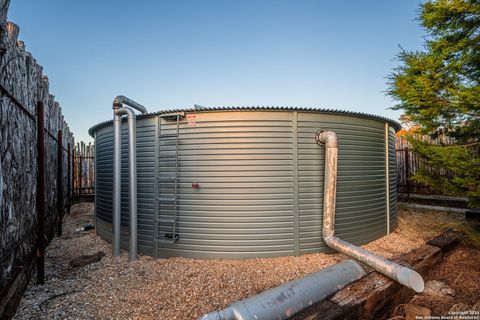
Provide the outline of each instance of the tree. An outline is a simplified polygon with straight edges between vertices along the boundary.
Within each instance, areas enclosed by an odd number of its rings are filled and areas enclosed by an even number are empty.
[[[455,195],[469,195],[470,205],[480,205],[480,162],[479,158],[480,144],[480,0],[428,0],[420,6],[418,19],[427,32],[424,51],[407,51],[402,48],[398,56],[401,64],[389,76],[387,93],[399,102],[393,109],[405,111],[404,117],[416,125],[420,134],[427,135],[436,140],[436,144],[414,137],[409,137],[414,151],[425,158],[426,164],[412,179],[426,184],[435,190]]]

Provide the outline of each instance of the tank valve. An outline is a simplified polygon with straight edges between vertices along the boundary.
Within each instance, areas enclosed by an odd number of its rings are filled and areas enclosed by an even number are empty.
[[[197,182],[193,182],[195,183],[192,183],[192,188],[196,188],[194,189],[199,188],[199,184]]]

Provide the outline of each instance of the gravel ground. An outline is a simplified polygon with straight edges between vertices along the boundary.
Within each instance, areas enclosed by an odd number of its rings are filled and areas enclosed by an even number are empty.
[[[264,290],[321,269],[345,259],[344,255],[319,253],[293,257],[239,260],[198,260],[182,258],[156,259],[146,256],[140,256],[137,262],[129,263],[125,252],[118,258],[111,257],[111,246],[96,236],[94,230],[77,232],[74,230],[92,221],[93,204],[84,203],[73,206],[71,215],[65,217],[64,236],[53,240],[47,249],[46,256],[46,285],[38,286],[32,282],[25,293],[14,319],[193,319],[213,310],[223,308],[234,301],[260,292]],[[453,215],[439,212],[415,211],[399,207],[399,227],[391,234],[368,244],[364,248],[389,258],[399,255],[423,244],[425,240],[441,232],[435,225],[445,225],[458,219]],[[100,251],[107,253],[101,260],[82,267],[72,267],[68,262],[83,255],[91,255]]]

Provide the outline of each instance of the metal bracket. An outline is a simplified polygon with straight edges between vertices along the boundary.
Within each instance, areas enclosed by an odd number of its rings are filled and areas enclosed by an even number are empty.
[[[318,145],[322,146],[325,144],[318,139],[318,138],[321,133],[327,130],[319,129],[315,134],[315,140]]]

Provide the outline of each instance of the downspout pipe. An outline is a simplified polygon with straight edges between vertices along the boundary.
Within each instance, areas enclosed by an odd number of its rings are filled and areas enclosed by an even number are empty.
[[[413,270],[386,259],[347,242],[335,236],[335,218],[336,196],[337,163],[338,153],[337,136],[335,132],[331,131],[319,131],[316,135],[316,140],[318,144],[325,147],[325,163],[324,186],[323,223],[323,240],[328,246],[353,258],[369,266],[380,273],[419,293],[424,290],[424,281],[420,274]]]
[[[137,188],[136,165],[136,116],[133,108],[143,113],[147,112],[146,108],[139,104],[123,96],[117,96],[113,102],[114,118],[113,124],[114,128],[114,153],[113,178],[113,256],[117,258],[120,254],[121,214],[121,129],[122,115],[127,115],[128,135],[128,139],[129,149],[128,156],[129,174],[128,178],[129,200],[129,260],[134,262],[137,258]],[[125,104],[131,107],[125,107],[121,104]]]
[[[345,260],[345,261],[308,275],[300,279],[289,282],[256,295],[234,303],[222,310],[212,312],[201,317],[197,320],[284,320],[289,318],[304,309],[322,300],[351,283],[365,276],[365,272],[361,266],[356,262],[352,260]]]

